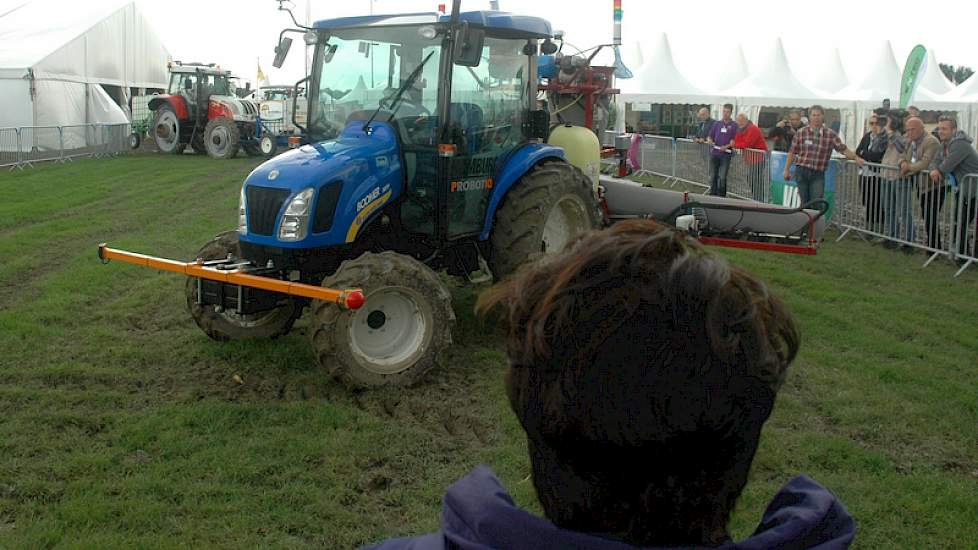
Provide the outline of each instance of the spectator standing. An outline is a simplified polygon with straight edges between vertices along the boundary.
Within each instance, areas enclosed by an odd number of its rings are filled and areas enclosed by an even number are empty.
[[[881,233],[883,228],[883,217],[879,166],[863,166],[860,177],[862,196],[862,201],[866,208],[866,218],[868,227],[875,232]],[[882,161],[887,145],[887,136],[884,127],[878,124],[878,116],[874,114],[869,118],[869,129],[862,138],[856,150],[856,155],[866,162],[878,165]]]
[[[802,113],[797,110],[792,110],[785,119],[780,120],[775,127],[769,132],[769,138],[773,140],[773,150],[783,152],[789,151],[795,135],[803,126],[802,117]]]
[[[824,125],[824,109],[819,105],[813,105],[809,110],[810,124],[796,133],[786,162],[783,176],[785,181],[791,181],[791,166],[796,163],[795,179],[802,206],[824,197],[825,173],[833,150],[843,153],[849,160],[855,161],[861,166],[865,162],[844,144],[838,134]]]
[[[882,184],[884,217],[887,221],[885,234],[890,240],[885,240],[884,245],[889,248],[895,248],[899,246],[895,241],[901,238],[901,227],[906,241],[912,242],[913,234],[912,224],[907,225],[907,213],[912,211],[912,183],[907,178],[902,178],[899,167],[907,147],[907,140],[904,135],[904,124],[902,119],[893,112],[890,116],[885,117],[887,121],[887,148],[882,161],[883,167],[881,171],[883,178]]]
[[[766,159],[767,145],[761,130],[742,113],[737,115],[736,120],[738,128],[734,141],[734,148],[740,150],[747,170],[752,196],[755,201],[767,202],[763,175],[766,169]]]
[[[972,143],[972,139],[957,128],[956,120],[952,117],[942,116],[939,120],[938,128],[941,138],[941,146],[931,166],[930,178],[933,183],[944,183],[950,177],[955,193],[956,202],[955,209],[955,219],[957,227],[957,253],[966,255],[969,225],[973,222],[978,232],[978,207],[978,184],[973,180],[965,182],[964,177],[970,174],[978,174],[978,153]],[[972,256],[978,258],[978,236],[970,250]],[[958,220],[958,212],[963,212],[964,216]]]
[[[731,118],[734,105],[728,103],[723,106],[722,119],[714,123],[709,136],[709,142],[712,146],[711,151],[711,179],[710,194],[714,196],[726,197],[727,188],[727,177],[733,152],[733,143],[737,130],[737,124]]]
[[[711,118],[709,108],[703,107],[698,110],[698,116],[699,122],[693,135],[693,139],[699,143],[705,143],[710,136],[710,133],[716,121]]]
[[[937,199],[936,193],[932,193],[938,186],[932,185],[928,178],[921,179],[916,176],[923,171],[928,171],[940,148],[940,142],[932,135],[926,132],[923,122],[919,117],[909,117],[905,123],[905,128],[908,145],[900,164],[900,174],[905,178],[909,178],[910,188],[919,181],[919,196],[925,220],[925,226],[928,239],[928,247],[941,249],[940,236],[937,224],[939,212],[944,198]],[[907,217],[909,226],[913,227],[912,212],[912,203],[908,199]],[[905,250],[912,252],[912,248],[908,246]]]
[[[478,312],[497,311],[505,328],[509,365],[504,381],[508,402],[527,438],[532,483],[546,519],[519,509],[492,471],[482,465],[448,488],[439,533],[382,542],[374,550],[484,549],[525,550],[589,549],[620,550],[651,547],[840,550],[851,545],[855,530],[853,519],[833,494],[808,477],[796,477],[783,486],[765,512],[758,528],[745,541],[732,541],[726,524],[746,483],[761,435],[800,343],[798,328],[784,304],[759,279],[728,263],[682,233],[648,220],[630,220],[588,235],[546,261],[533,263],[479,298]]]

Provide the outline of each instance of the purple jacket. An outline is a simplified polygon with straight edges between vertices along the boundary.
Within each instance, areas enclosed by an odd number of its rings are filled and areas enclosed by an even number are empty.
[[[709,137],[715,146],[723,146],[733,142],[735,136],[738,130],[738,126],[732,118],[728,123],[721,120],[715,122],[710,132]],[[734,151],[724,152],[719,150],[713,146],[710,153],[714,156],[720,157],[732,155]]]
[[[635,550],[633,546],[622,542],[558,528],[547,520],[531,514],[517,507],[492,471],[487,466],[479,466],[449,488],[443,500],[442,531],[422,536],[393,539],[365,548],[375,550],[446,550],[450,548],[465,550],[513,549],[552,550],[562,549]],[[799,549],[831,550],[846,549],[851,543],[855,534],[854,520],[833,494],[810,478],[799,476],[789,481],[777,494],[768,506],[754,534],[739,542],[728,542],[717,548],[724,550]]]

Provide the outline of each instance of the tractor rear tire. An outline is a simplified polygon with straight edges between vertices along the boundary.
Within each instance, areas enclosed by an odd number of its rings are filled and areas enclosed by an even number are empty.
[[[302,312],[302,305],[291,297],[283,296],[282,305],[273,310],[252,314],[242,315],[227,311],[220,311],[213,305],[202,305],[197,303],[197,279],[188,277],[185,288],[188,309],[195,322],[206,335],[217,341],[275,338],[287,334]],[[226,259],[229,254],[236,258],[240,258],[237,230],[222,232],[201,248],[197,254],[197,259],[208,260]]]
[[[322,286],[332,288],[361,288],[366,302],[358,310],[342,310],[334,304],[314,300],[309,331],[312,349],[318,364],[351,389],[384,386],[408,386],[419,382],[428,371],[440,362],[441,355],[452,344],[452,330],[455,320],[449,291],[436,273],[422,263],[410,257],[386,250],[380,253],[366,253],[356,259],[344,261],[336,272],[324,280]]]
[[[592,181],[577,168],[564,161],[546,161],[532,168],[510,189],[496,212],[490,241],[491,249],[488,262],[495,279],[502,280],[512,274],[525,262],[541,254],[560,251],[582,233],[601,226],[603,219],[593,188]]]
[[[187,121],[182,121],[177,117],[176,112],[172,106],[168,104],[164,104],[157,109],[153,125],[153,135],[157,148],[161,153],[168,154],[182,154],[186,147],[186,143],[181,142],[181,126]]]
[[[225,117],[218,117],[209,121],[206,126],[204,132],[204,142],[208,155],[213,158],[222,160],[234,158],[237,154],[240,146],[240,131],[236,123],[232,120]]]

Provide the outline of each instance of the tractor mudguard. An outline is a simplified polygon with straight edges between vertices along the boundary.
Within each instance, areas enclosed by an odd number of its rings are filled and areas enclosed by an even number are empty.
[[[374,121],[369,136],[362,131],[363,121],[352,121],[335,140],[305,145],[277,156],[256,168],[246,179],[244,185],[246,200],[263,200],[262,206],[249,203],[247,211],[248,233],[239,236],[242,243],[289,249],[313,249],[339,245],[354,241],[362,228],[383,210],[383,206],[398,198],[403,188],[403,173],[396,131],[390,124]],[[298,241],[281,241],[276,237],[287,204],[296,194],[309,187],[316,189],[311,205],[310,229],[306,238]]]
[[[152,111],[156,111],[162,104],[168,104],[172,106],[177,117],[181,120],[187,119],[189,115],[184,98],[178,95],[166,94],[161,94],[150,100],[147,107]]]
[[[509,156],[499,173],[486,213],[483,230],[478,239],[483,240],[489,239],[496,210],[510,188],[527,172],[534,166],[545,159],[550,158],[565,160],[565,154],[563,149],[547,144],[527,144]]]
[[[207,119],[210,120],[221,117],[225,117],[230,120],[234,120],[234,114],[228,106],[222,103],[213,100],[208,102],[208,108]]]

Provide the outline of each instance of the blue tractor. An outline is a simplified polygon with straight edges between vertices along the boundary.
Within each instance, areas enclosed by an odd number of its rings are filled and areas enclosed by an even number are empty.
[[[565,160],[564,150],[545,143],[550,117],[536,108],[538,50],[553,48],[551,26],[543,19],[498,12],[458,12],[457,5],[451,16],[429,13],[320,20],[304,32],[305,44],[314,46],[313,63],[307,79],[309,113],[304,131],[310,143],[263,163],[248,176],[241,189],[238,228],[217,236],[197,253],[200,260],[247,268],[257,275],[324,287],[361,289],[365,302],[357,309],[344,309],[331,303],[199,278],[187,279],[188,308],[199,327],[212,339],[271,338],[286,334],[306,307],[310,308],[309,333],[316,360],[331,374],[353,387],[412,384],[434,365],[451,342],[454,318],[449,292],[437,271],[465,277],[479,271],[502,279],[535,254],[560,249],[577,235],[603,223],[591,180]],[[290,41],[280,40],[279,65]]]
[[[602,196],[599,207],[598,182],[566,159],[598,156],[598,141],[590,129],[562,126],[555,130],[548,145],[549,113],[537,108],[537,55],[556,51],[548,21],[500,12],[460,12],[456,0],[451,16],[428,13],[321,20],[310,29],[295,29],[314,50],[311,73],[299,84],[307,88],[306,144],[263,163],[247,177],[241,189],[237,229],[220,234],[200,249],[194,262],[183,263],[99,246],[102,261],[115,259],[188,275],[185,298],[195,323],[214,340],[273,338],[287,334],[302,313],[309,309],[309,339],[319,366],[351,387],[413,384],[434,366],[451,343],[455,319],[449,293],[438,271],[469,278],[474,272],[503,279],[533,256],[561,249],[581,233],[616,220],[651,217],[679,226],[708,244],[813,254],[822,235],[824,211],[794,209],[643,187],[619,180],[601,180]],[[275,63],[281,65],[291,40],[282,33]]]

